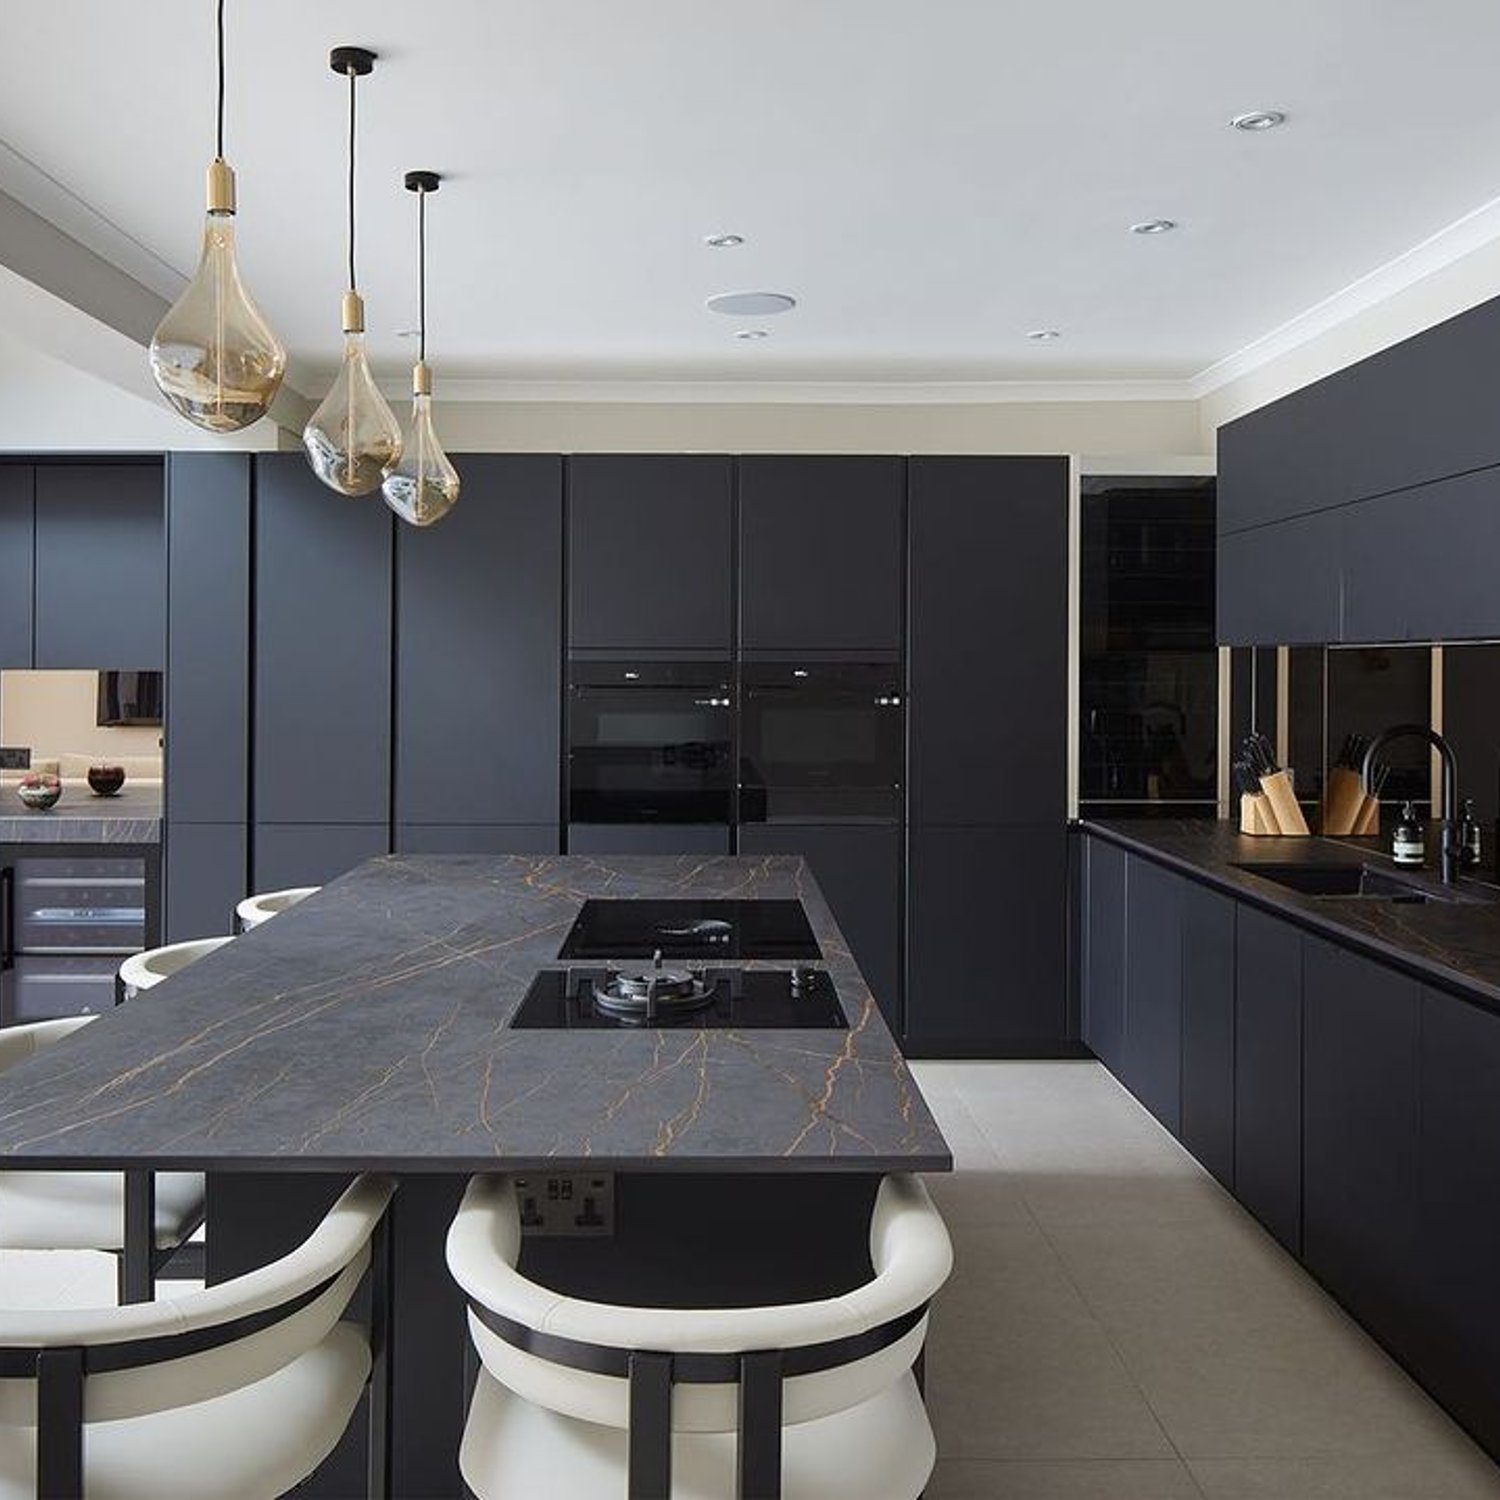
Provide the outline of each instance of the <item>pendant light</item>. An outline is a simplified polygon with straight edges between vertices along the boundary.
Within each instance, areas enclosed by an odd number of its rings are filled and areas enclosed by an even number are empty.
[[[377,55],[365,48],[346,46],[333,49],[329,66],[349,80],[347,230],[348,288],[342,299],[343,361],[332,387],[303,430],[304,447],[314,472],[327,486],[349,497],[370,494],[380,483],[384,472],[396,465],[401,453],[400,425],[377,387],[368,364],[363,301],[358,292],[355,267],[355,171],[356,81],[372,72]]]
[[[216,155],[207,170],[207,211],[200,260],[194,277],[163,318],[153,336],[148,355],[153,377],[170,404],[193,424],[218,434],[240,430],[265,415],[279,388],[287,363],[286,351],[245,290],[236,262],[233,223],[236,207],[235,176],[224,156],[225,77],[224,0],[218,0],[216,11],[217,55]]]
[[[413,170],[404,176],[405,189],[418,195],[418,357],[412,372],[412,424],[398,465],[387,473],[381,489],[387,504],[401,519],[415,526],[429,526],[446,515],[458,501],[460,478],[437,438],[433,424],[431,371],[425,360],[426,310],[426,247],[425,220],[427,195],[437,191],[441,180],[437,173]]]

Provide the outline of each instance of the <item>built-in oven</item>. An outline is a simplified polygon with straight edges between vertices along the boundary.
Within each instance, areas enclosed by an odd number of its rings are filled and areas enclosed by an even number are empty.
[[[155,909],[155,855],[79,854],[77,845],[52,851],[34,844],[0,849],[0,1025],[93,1013],[110,1008],[116,1001],[115,978],[121,959],[158,941],[159,917]]]
[[[745,663],[741,677],[739,810],[740,822],[893,822],[901,819],[904,754],[904,705],[899,670],[894,664],[791,662]]]
[[[568,819],[574,823],[730,823],[733,797],[733,678],[728,662],[598,661],[574,659],[569,666],[568,717]]]

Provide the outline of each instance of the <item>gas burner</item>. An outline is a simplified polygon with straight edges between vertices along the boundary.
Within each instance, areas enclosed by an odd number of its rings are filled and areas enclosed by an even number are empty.
[[[700,1009],[712,1003],[717,985],[700,972],[663,970],[661,953],[659,949],[654,956],[652,969],[644,972],[606,971],[602,980],[585,981],[595,1007],[620,1019],[651,1024]]]

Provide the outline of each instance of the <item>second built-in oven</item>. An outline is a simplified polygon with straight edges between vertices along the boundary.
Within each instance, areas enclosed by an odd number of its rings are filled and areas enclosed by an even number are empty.
[[[570,663],[568,701],[568,816],[572,823],[632,823],[729,824],[733,798],[733,696],[731,671],[727,662],[597,661],[576,659]]]
[[[904,708],[899,668],[887,663],[754,662],[743,665],[741,683],[740,822],[896,822],[901,818],[904,753]]]

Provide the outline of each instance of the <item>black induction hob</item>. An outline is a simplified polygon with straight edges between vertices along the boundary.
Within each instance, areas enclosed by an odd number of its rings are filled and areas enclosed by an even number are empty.
[[[724,899],[586,899],[558,955],[560,959],[650,959],[658,952],[671,959],[698,959],[709,962],[737,959],[802,961],[821,959],[822,955],[800,901],[793,899],[744,900]]]
[[[539,971],[509,1024],[516,1029],[639,1029],[643,1028],[728,1029],[847,1029],[847,1023],[830,975],[818,969],[750,969],[711,967],[667,969],[637,964],[624,969],[597,967]]]

